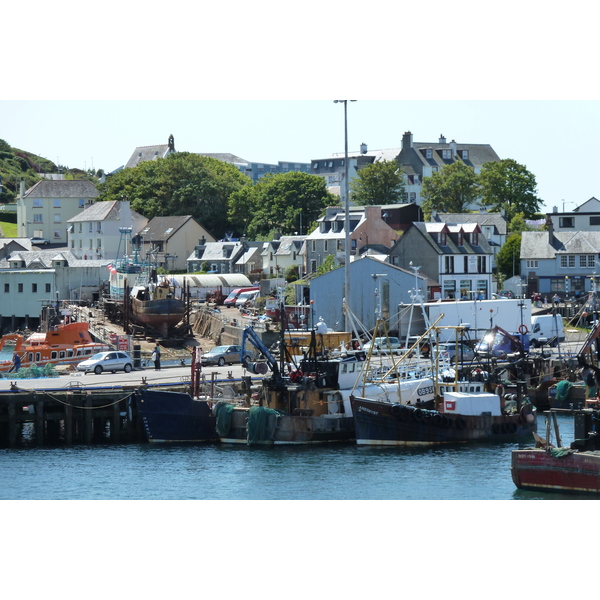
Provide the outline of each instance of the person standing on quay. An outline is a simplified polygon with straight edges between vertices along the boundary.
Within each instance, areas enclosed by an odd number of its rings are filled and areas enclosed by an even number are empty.
[[[160,370],[160,361],[161,353],[160,348],[158,344],[156,344],[155,348],[152,355],[152,359],[154,363],[155,367],[155,370]]]

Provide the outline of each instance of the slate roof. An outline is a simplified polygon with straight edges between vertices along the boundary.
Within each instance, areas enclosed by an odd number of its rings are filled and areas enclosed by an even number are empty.
[[[413,225],[425,238],[438,254],[446,255],[459,255],[472,254],[477,255],[492,254],[493,252],[488,242],[483,235],[478,235],[478,245],[474,245],[465,240],[462,246],[458,245],[453,238],[457,234],[447,234],[447,243],[444,247],[437,242],[437,235],[440,224],[434,223],[414,222]],[[397,244],[403,243],[403,239],[406,239],[406,234],[398,239]]]
[[[190,220],[194,220],[192,216],[188,215],[183,216],[172,216],[168,217],[164,216],[158,216],[153,218],[140,233],[140,235],[149,240],[156,241],[165,241],[169,239]]]
[[[494,226],[498,235],[507,235],[507,223],[505,218],[499,213],[438,213],[431,216],[435,221],[449,223],[477,223],[481,226]]]
[[[137,147],[130,158],[125,167],[130,168],[134,167],[143,162],[151,160],[155,160],[166,157],[169,153],[169,145],[167,144]]]
[[[120,220],[120,201],[107,201],[105,202],[95,202],[77,215],[67,220],[68,223],[75,222],[79,222],[113,220]]]
[[[554,232],[552,242],[550,244],[548,231],[534,231],[532,232],[526,231],[522,233],[520,259],[555,259],[557,254],[597,254],[600,247],[600,231]]]
[[[42,268],[53,268],[52,261],[66,261],[69,267],[103,267],[109,264],[110,260],[88,260],[80,259],[69,250],[50,250],[28,251],[17,251],[12,253],[0,262],[0,268],[10,268],[10,262],[23,261],[28,268],[35,263],[39,263]]]
[[[80,199],[85,198],[93,198],[98,197],[99,193],[93,182],[86,180],[41,180],[26,191],[23,198],[76,198]]]

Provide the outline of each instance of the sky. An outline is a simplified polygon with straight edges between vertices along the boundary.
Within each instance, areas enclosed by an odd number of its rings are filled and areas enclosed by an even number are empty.
[[[252,162],[276,163],[280,161],[307,162],[344,151],[344,107],[329,100],[121,100],[1,100],[0,105],[0,137],[14,147],[32,152],[68,167],[103,169],[109,172],[125,164],[138,146],[166,144],[170,133],[174,136],[176,150],[203,153],[224,152],[233,154]],[[359,100],[348,104],[348,151],[357,151],[362,142],[371,150],[400,147],[403,132],[411,131],[415,142],[436,142],[441,134],[460,143],[489,144],[501,158],[511,158],[524,165],[536,176],[538,194],[547,210],[569,210],[593,196],[600,197],[600,184],[596,169],[600,136],[600,101],[544,100],[413,100]]]

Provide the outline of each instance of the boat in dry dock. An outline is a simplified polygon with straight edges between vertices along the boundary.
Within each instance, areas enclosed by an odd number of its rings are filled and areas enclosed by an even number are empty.
[[[511,473],[514,484],[520,489],[534,491],[591,494],[600,494],[600,411],[593,409],[574,410],[574,441],[567,447],[562,447],[560,435],[556,419],[557,410],[552,410],[546,413],[547,417],[546,438],[535,435],[535,447],[513,450],[511,457]],[[554,424],[556,446],[551,443],[551,419]]]

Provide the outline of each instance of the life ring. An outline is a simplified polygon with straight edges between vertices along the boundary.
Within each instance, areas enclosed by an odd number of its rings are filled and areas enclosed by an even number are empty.
[[[390,409],[391,414],[396,417],[399,417],[401,412],[401,405],[399,404],[393,404]]]
[[[523,335],[527,334],[529,330],[525,324],[521,324],[518,329],[519,333]]]
[[[434,413],[431,419],[432,425],[437,426],[442,426],[443,424],[443,416],[439,413]]]

